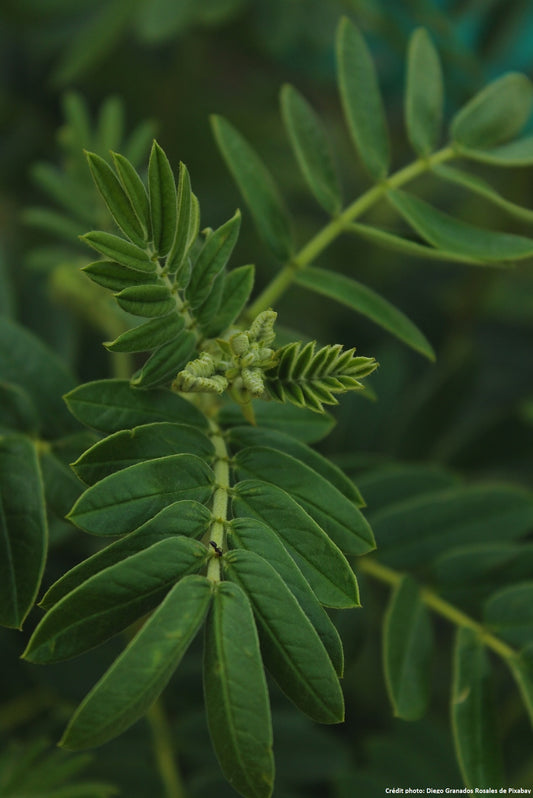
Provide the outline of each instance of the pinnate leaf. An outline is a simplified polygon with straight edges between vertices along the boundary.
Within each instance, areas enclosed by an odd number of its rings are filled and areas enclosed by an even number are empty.
[[[143,182],[132,163],[125,157],[119,153],[111,152],[113,161],[120,180],[135,213],[145,234],[150,233],[150,223],[149,202],[147,193]]]
[[[148,423],[164,421],[188,424],[204,429],[208,426],[207,418],[189,402],[167,390],[161,389],[152,390],[148,393],[131,387],[128,381],[124,380],[99,380],[83,384],[66,394],[65,400],[71,413],[80,421],[88,426],[105,433],[110,433]]]
[[[182,499],[188,499],[205,503],[211,496],[214,476],[212,470],[198,456],[187,454],[177,454],[139,463],[112,474],[86,490],[74,505],[68,517],[79,527],[95,535],[112,536],[131,532],[169,504]]]
[[[206,532],[212,520],[211,514],[207,508],[195,501],[183,500],[166,506],[155,515],[135,530],[97,552],[69,570],[49,588],[39,603],[44,609],[48,609],[90,577],[111,566],[165,539],[179,535],[197,539]]]
[[[431,676],[430,665],[433,643],[432,629],[429,614],[420,597],[418,585],[409,577],[404,577],[394,591],[386,615],[384,627],[384,665],[387,688],[395,715],[406,720],[417,720],[423,716],[427,707]]]
[[[533,580],[510,585],[492,594],[485,604],[484,611],[485,622],[495,635],[502,638],[512,644],[521,647],[531,642],[533,635]]]
[[[329,657],[318,635],[293,595],[273,567],[259,556],[251,552],[243,550],[233,550],[224,555],[224,568],[229,578],[240,586],[249,598],[261,633],[263,660],[285,694],[304,712],[317,722],[328,723],[342,722],[344,715],[344,706],[341,688]]]
[[[225,581],[216,585],[211,612],[208,617],[206,627],[204,657],[204,693],[209,731],[218,760],[226,778],[239,793],[247,798],[271,798],[274,778],[274,763],[272,751],[272,731],[269,700],[257,632],[249,600],[238,585]]]
[[[191,243],[191,227],[194,227],[194,217],[196,208],[194,204],[189,173],[185,165],[180,161],[176,203],[177,201],[176,234],[171,249],[168,255],[166,266],[171,274],[179,272]],[[195,232],[192,238],[197,237]]]
[[[175,340],[182,333],[184,326],[184,317],[176,313],[152,319],[119,335],[114,341],[104,342],[104,346],[111,352],[141,352],[151,350]]]
[[[131,383],[133,387],[151,388],[170,384],[179,371],[191,360],[195,351],[197,339],[192,330],[184,330],[177,338],[166,343],[156,349],[143,366],[132,376]]]
[[[92,281],[114,292],[118,292],[130,287],[142,285],[154,285],[158,283],[158,278],[155,273],[134,270],[128,267],[112,261],[104,260],[100,260],[85,265],[81,269]]]
[[[354,555],[362,555],[376,548],[371,528],[359,509],[325,478],[308,466],[290,455],[265,446],[253,446],[239,451],[234,458],[234,466],[243,478],[252,477],[275,485],[289,493],[319,525],[342,551]]]
[[[316,630],[328,654],[337,674],[342,677],[343,669],[343,652],[342,645],[338,632],[325,611],[321,606],[302,573],[275,532],[265,524],[253,518],[242,517],[233,520],[227,531],[230,548],[242,548],[255,553],[268,562],[278,573],[297,600],[300,606]]]
[[[311,586],[320,603],[328,607],[345,608],[357,606],[359,602],[357,583],[353,573],[342,553],[321,528],[289,494],[276,486],[257,480],[243,480],[236,485],[233,492],[233,510],[237,517],[252,517],[270,526],[279,537]]]
[[[82,240],[105,257],[111,260],[137,271],[151,273],[155,272],[156,268],[155,262],[151,260],[146,251],[142,248],[118,236],[102,231],[93,231],[81,236]]]
[[[7,435],[0,437],[0,623],[5,626],[20,628],[35,599],[40,583],[45,563],[48,535],[45,499],[41,473],[35,446],[29,439],[21,435]]]
[[[175,585],[128,645],[78,707],[63,736],[60,745],[72,751],[99,745],[120,734],[144,714],[165,687],[203,622],[212,597],[212,584],[203,576],[189,575]]]
[[[459,111],[452,120],[450,131],[453,140],[464,146],[475,149],[486,149],[496,146],[512,139],[522,130],[529,118],[533,104],[533,86],[525,75],[518,73],[507,73],[486,86]]]
[[[197,308],[203,303],[210,293],[215,279],[219,273],[226,265],[230,257],[239,235],[241,216],[238,210],[234,216],[210,235],[204,245],[194,265],[191,278],[187,290],[187,296],[193,309]]]
[[[342,18],[337,33],[337,58],[338,78],[342,104],[345,116],[352,139],[366,168],[373,179],[379,181],[387,176],[390,160],[389,141],[384,109],[374,64],[370,53],[361,33],[347,18]]]
[[[217,337],[231,326],[241,313],[247,302],[253,287],[255,269],[253,265],[246,265],[234,269],[224,274],[219,309],[214,318],[209,318],[201,325],[207,338]]]
[[[301,171],[315,197],[319,203],[328,213],[335,215],[341,208],[342,200],[340,184],[327,139],[319,119],[313,109],[305,99],[293,86],[286,84],[281,90],[281,106],[283,119],[290,141]]]
[[[102,158],[94,153],[86,152],[93,179],[112,216],[125,235],[135,244],[142,248],[147,242],[146,237],[147,230],[143,229],[133,208],[129,198],[117,177],[107,162]]]
[[[425,29],[419,28],[412,35],[409,43],[405,105],[405,117],[408,136],[413,149],[421,156],[427,156],[437,147],[442,122],[444,94],[441,65],[438,54],[429,35]]]
[[[85,451],[71,466],[80,479],[88,485],[92,485],[110,474],[135,464],[173,454],[193,454],[208,461],[213,457],[214,449],[212,442],[201,430],[190,425],[168,422],[156,422],[136,427],[130,430],[121,430],[103,439]]]
[[[473,788],[495,788],[504,784],[498,736],[498,725],[492,701],[492,697],[489,662],[483,644],[472,630],[465,628],[460,628],[457,634],[454,656],[454,669],[451,704],[453,733],[458,760],[465,784]]]
[[[209,553],[203,544],[185,537],[174,537],[160,541],[93,575],[57,602],[46,614],[34,632],[24,654],[25,659],[38,663],[56,662],[75,656],[96,646],[125,628],[158,604],[173,584],[184,575],[198,571],[206,561]]]
[[[389,190],[386,195],[392,205],[412,227],[419,234],[433,246],[489,262],[499,262],[526,258],[533,255],[533,239],[521,236],[482,229],[451,216],[437,209],[415,196],[399,190]]]
[[[171,248],[175,236],[177,220],[177,193],[173,173],[168,158],[158,143],[154,141],[149,159],[148,178],[151,226],[154,246],[159,256],[165,256]]]
[[[364,315],[431,360],[435,359],[434,350],[421,331],[399,310],[373,290],[346,276],[314,267],[309,267],[298,275],[297,282],[301,285],[320,294],[333,299]]]
[[[288,259],[292,251],[292,239],[287,212],[279,195],[278,190],[270,174],[261,160],[247,141],[227,120],[220,116],[214,116],[211,121],[216,140],[223,157],[249,208],[260,236],[281,262]]]
[[[127,312],[133,315],[150,318],[163,316],[171,312],[176,309],[175,299],[166,285],[158,284],[154,285],[135,285],[124,289],[116,295],[116,299],[121,308]]]

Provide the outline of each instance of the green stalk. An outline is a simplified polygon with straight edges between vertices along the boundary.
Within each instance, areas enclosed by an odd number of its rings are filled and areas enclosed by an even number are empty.
[[[491,649],[505,660],[509,661],[518,658],[518,652],[499,638],[490,633],[484,626],[439,596],[431,588],[421,587],[420,596],[423,602],[436,613],[457,626],[467,628],[475,632],[484,645]],[[362,571],[377,579],[394,587],[402,580],[403,574],[381,564],[375,558],[362,558],[358,562],[358,568]]]
[[[225,525],[227,520],[228,504],[228,499],[230,484],[229,459],[227,448],[220,429],[211,419],[210,426],[216,459],[214,467],[215,481],[215,491],[212,506],[213,521],[209,530],[209,539],[208,546],[212,542],[217,547],[213,549],[213,556],[208,563],[207,577],[215,582],[221,581],[221,572],[219,552],[225,550]]]
[[[187,798],[179,770],[176,756],[173,748],[171,731],[160,698],[150,708],[146,715],[152,734],[154,752],[161,778],[165,791],[165,798]]]
[[[245,315],[247,321],[252,320],[259,313],[274,305],[295,279],[297,272],[312,263],[328,245],[346,230],[347,225],[353,222],[376,204],[389,189],[399,188],[439,164],[453,158],[456,154],[452,147],[448,146],[425,158],[420,158],[395,173],[387,179],[367,190],[321,230],[295,255],[291,259],[271,281],[248,309]]]

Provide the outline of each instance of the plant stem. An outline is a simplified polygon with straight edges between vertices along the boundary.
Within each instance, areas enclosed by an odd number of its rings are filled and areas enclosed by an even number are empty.
[[[421,587],[420,596],[422,600],[429,608],[455,625],[468,628],[475,632],[482,642],[505,660],[512,660],[518,658],[518,652],[503,641],[489,632],[484,626],[439,596],[431,588]],[[357,562],[360,570],[379,580],[395,587],[405,575],[382,564],[372,557],[364,557]]]
[[[165,790],[165,798],[187,798],[179,770],[176,756],[173,748],[171,731],[160,698],[149,709],[146,716],[152,733],[154,752],[160,774]]]
[[[214,421],[210,420],[210,426],[216,457],[214,468],[215,480],[215,491],[212,506],[212,514],[214,519],[209,530],[209,542],[211,541],[217,546],[213,550],[213,555],[208,564],[207,577],[216,583],[221,579],[220,556],[217,552],[224,551],[225,543],[224,527],[227,519],[228,493],[230,485],[229,476],[229,457],[225,442],[220,429]]]
[[[395,173],[387,179],[369,189],[348,206],[345,210],[335,217],[295,255],[291,259],[273,279],[247,310],[245,318],[251,321],[259,313],[271,307],[287,289],[296,277],[297,272],[312,263],[328,245],[344,232],[347,226],[376,204],[389,189],[399,188],[438,164],[456,157],[454,149],[449,145],[426,158],[420,158]]]

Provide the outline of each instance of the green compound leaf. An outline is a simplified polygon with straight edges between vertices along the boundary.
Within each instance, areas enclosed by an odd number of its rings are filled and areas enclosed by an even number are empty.
[[[346,230],[376,245],[389,250],[429,260],[433,260],[466,263],[474,265],[486,265],[484,261],[457,253],[431,247],[394,234],[372,225],[352,223],[347,226]]]
[[[176,314],[168,314],[167,316],[155,318],[125,332],[112,342],[104,342],[104,346],[111,352],[141,352],[150,350],[176,340],[184,328],[184,321],[183,316]]]
[[[253,411],[258,427],[277,430],[289,434],[300,441],[307,443],[314,443],[327,436],[336,424],[334,418],[328,413],[319,414],[306,408],[299,408],[289,405],[282,405],[275,403],[267,403],[263,401],[252,402]],[[220,419],[224,426],[236,426],[241,425],[243,419],[241,410],[233,404],[222,407]]]
[[[320,121],[313,109],[303,96],[291,85],[286,84],[282,89],[280,97],[283,120],[300,169],[318,203],[330,214],[335,215],[341,209],[342,203],[341,187],[332,156],[330,147]]]
[[[265,386],[268,395],[280,402],[289,402],[301,408],[306,407],[316,412],[323,412],[323,404],[338,404],[335,394],[364,388],[360,380],[372,373],[378,365],[373,358],[355,357],[355,349],[344,350],[340,344],[322,347],[315,352],[316,342],[310,342],[304,345],[298,342],[287,345],[276,351],[276,364],[265,372]]]
[[[474,149],[456,144],[457,151],[463,156],[472,160],[483,162],[494,166],[509,167],[516,167],[529,166],[533,164],[533,136],[528,136],[497,147],[489,149]]]
[[[128,381],[113,379],[108,380],[99,380],[83,384],[65,395],[65,400],[71,413],[84,424],[104,433],[110,433],[152,422],[166,421],[186,424],[205,429],[209,426],[206,417],[188,401],[167,390],[159,389],[153,390],[148,393],[131,387]]]
[[[177,195],[173,172],[167,157],[160,145],[154,140],[149,160],[148,175],[150,212],[152,235],[154,247],[159,256],[165,256],[170,250],[175,237],[177,220]]]
[[[130,287],[142,285],[154,285],[159,282],[159,278],[153,273],[137,271],[112,261],[100,260],[91,263],[81,268],[82,272],[86,273],[89,278],[94,282],[114,292],[118,292]]]
[[[35,446],[29,439],[21,435],[0,436],[0,624],[17,629],[21,627],[36,598],[45,565],[48,536],[45,499],[41,473]]]
[[[203,678],[205,701],[209,730],[214,749],[225,777],[238,792],[247,798],[271,798],[274,776],[273,742],[269,700],[257,632],[249,600],[238,585],[225,581],[216,585],[212,608],[206,623]]]
[[[133,243],[142,248],[147,244],[147,230],[142,227],[127,194],[112,169],[104,159],[94,153],[86,152],[91,173],[98,190],[115,221],[122,231]]]
[[[133,244],[118,236],[101,231],[93,231],[79,237],[90,246],[104,256],[104,257],[137,271],[141,272],[154,273],[156,269],[156,263],[150,258],[145,250]]]
[[[394,591],[386,614],[384,628],[384,668],[388,693],[396,716],[406,720],[416,720],[423,717],[427,708],[431,679],[430,665],[433,646],[433,636],[429,613],[421,599],[418,584],[408,576],[403,578]]]
[[[234,269],[224,275],[220,300],[219,309],[214,318],[209,318],[201,325],[207,338],[217,337],[231,326],[239,316],[246,305],[254,284],[255,267],[251,265],[246,265]]]
[[[165,539],[179,535],[197,539],[206,532],[212,520],[211,512],[204,506],[195,501],[183,500],[169,505],[132,532],[102,549],[68,571],[50,587],[40,602],[40,606],[47,610],[93,575]]]
[[[444,93],[441,64],[438,53],[427,31],[420,27],[412,35],[409,42],[405,104],[405,119],[408,137],[413,148],[418,155],[427,156],[436,149],[439,139],[443,113]]]
[[[453,217],[433,207],[419,198],[400,190],[389,190],[386,195],[391,204],[417,233],[435,247],[471,257],[495,263],[526,258],[533,255],[533,239],[511,234],[497,232],[476,227]]]
[[[146,362],[143,367],[134,374],[131,381],[133,387],[151,388],[169,384],[177,374],[192,358],[196,348],[197,338],[190,329],[182,332],[178,338],[167,343],[156,349]]]
[[[212,585],[204,576],[189,575],[175,585],[128,645],[78,707],[63,736],[60,745],[72,751],[97,746],[115,737],[143,716],[165,687],[204,621],[212,596]]]
[[[187,288],[187,297],[193,309],[198,308],[206,300],[212,289],[215,279],[226,265],[230,257],[238,238],[240,228],[241,216],[238,210],[234,216],[210,235],[204,245],[193,267],[191,279]]]
[[[533,504],[531,496],[527,491],[498,485],[462,487],[439,491],[399,502],[369,515],[379,546],[381,560],[392,567],[399,569],[422,567],[438,555],[450,550],[453,546],[493,542],[500,543],[519,538],[531,530],[533,523]]]
[[[350,133],[356,148],[371,177],[377,181],[384,179],[388,173],[390,160],[390,148],[386,120],[375,68],[371,55],[361,33],[347,18],[342,18],[337,33],[337,57],[338,79],[343,110]]]
[[[533,104],[533,86],[525,75],[518,73],[508,73],[498,78],[483,89],[460,110],[452,120],[450,130],[452,140],[466,147],[476,149],[487,149],[513,139],[522,130],[529,118]]]
[[[262,161],[241,134],[222,116],[212,116],[211,121],[216,141],[220,151],[249,208],[260,236],[281,262],[287,260],[292,252],[292,239],[288,215],[274,182]]]
[[[492,702],[489,662],[483,645],[474,632],[466,628],[460,628],[457,634],[454,658],[454,671],[451,703],[452,725],[457,756],[465,784],[473,788],[496,788],[504,784],[498,735],[499,727]]]
[[[138,463],[174,454],[193,454],[209,462],[214,454],[214,448],[210,439],[199,429],[188,425],[169,422],[155,422],[115,433],[87,449],[71,466],[79,478],[88,485],[92,485],[110,474]]]
[[[126,288],[115,295],[117,302],[121,308],[127,312],[137,316],[151,318],[164,316],[176,309],[176,302],[168,287],[164,285],[157,284],[155,285],[137,285]]]
[[[197,541],[182,536],[163,540],[93,575],[57,602],[46,614],[34,632],[23,656],[30,661],[42,664],[59,661],[73,657],[98,645],[122,630],[159,604],[172,585],[185,575],[200,570],[209,556],[207,548]]]
[[[179,273],[188,250],[197,234],[197,230],[191,236],[191,230],[195,229],[195,213],[197,209],[194,204],[189,173],[184,163],[180,162],[177,192],[177,205],[176,234],[171,248],[167,258],[166,266],[171,274]]]
[[[338,632],[327,614],[318,601],[309,584],[275,532],[265,524],[255,519],[243,517],[233,520],[227,530],[229,544],[232,549],[241,548],[255,553],[268,562],[278,573],[297,600],[301,608],[314,627],[326,649],[337,674],[342,677],[344,664],[342,644]]]
[[[349,500],[359,506],[364,506],[364,501],[354,483],[333,463],[310,447],[288,434],[274,430],[270,430],[259,427],[245,426],[238,426],[231,429],[228,435],[228,441],[231,447],[245,448],[252,446],[265,446],[282,451],[300,461],[319,474],[336,488]]]
[[[376,323],[405,343],[431,360],[435,360],[435,352],[423,334],[403,313],[374,291],[358,282],[346,276],[314,267],[309,267],[297,275],[296,281],[301,285],[320,294],[335,300],[362,314]]]
[[[224,555],[224,569],[229,578],[241,587],[251,602],[261,635],[263,658],[267,667],[284,693],[300,709],[315,721],[323,723],[339,723],[344,719],[344,703],[339,681],[328,655],[317,633],[288,587],[270,564],[254,553],[243,550],[233,550]]]
[[[533,211],[518,205],[508,200],[502,196],[485,181],[478,177],[453,167],[441,165],[433,167],[432,171],[439,177],[458,186],[459,185],[475,194],[483,197],[512,216],[530,223],[533,222]]]
[[[516,656],[507,660],[509,666],[520,691],[533,726],[533,645],[529,644]]]
[[[514,645],[521,647],[530,643],[533,637],[533,581],[510,585],[492,594],[484,605],[484,617],[486,625],[492,630],[494,634]]]
[[[187,454],[176,454],[136,464],[110,475],[85,491],[75,504],[68,516],[77,526],[95,535],[112,536],[124,534],[132,531],[152,517],[164,507],[176,501],[188,499],[206,503],[212,494],[213,471],[198,456]]]
[[[279,537],[309,583],[320,603],[326,606],[338,608],[347,608],[360,605],[355,577],[343,554],[320,527],[289,494],[277,487],[258,480],[244,480],[236,485],[233,491],[233,510],[236,517],[252,517],[268,525]]]
[[[238,472],[243,478],[250,477],[273,484],[289,493],[326,533],[343,552],[353,555],[364,555],[375,548],[375,542],[370,526],[358,508],[333,485],[313,469],[291,456],[267,447],[256,446],[240,450],[236,455],[233,462]]]

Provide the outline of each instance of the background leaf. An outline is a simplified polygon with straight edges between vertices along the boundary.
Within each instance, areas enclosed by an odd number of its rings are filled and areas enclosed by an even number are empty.
[[[292,239],[287,213],[272,178],[263,163],[249,144],[242,136],[227,120],[220,116],[214,116],[211,120],[216,141],[225,161],[249,208],[260,236],[280,261],[288,260],[292,251]]]
[[[454,672],[452,694],[452,723],[457,754],[463,777],[468,787],[491,788],[499,787],[506,783],[503,776],[498,736],[498,725],[492,703],[489,663],[483,646],[473,631],[462,627],[457,634],[454,658]]]
[[[0,436],[0,622],[6,626],[20,628],[33,604],[40,584],[45,562],[48,535],[46,517],[46,509],[42,479],[35,446],[30,440],[22,436]]]
[[[286,84],[282,89],[280,97],[283,120],[295,155],[301,171],[317,201],[328,213],[335,215],[340,210],[342,203],[341,188],[333,160],[330,147],[320,121],[312,108],[302,95],[291,85]]]
[[[345,116],[352,139],[366,168],[374,180],[379,181],[387,176],[390,161],[389,142],[386,121],[376,73],[372,57],[360,32],[347,18],[342,18],[337,34],[337,58],[338,78],[342,104]]]
[[[395,715],[406,720],[416,720],[423,716],[427,708],[431,678],[430,668],[433,645],[432,627],[428,611],[420,598],[418,584],[408,577],[404,577],[395,589],[390,601],[384,623],[384,665],[387,688],[394,710]]]
[[[412,35],[409,42],[405,104],[405,118],[408,137],[413,148],[418,155],[427,156],[437,147],[440,133],[443,111],[444,92],[440,59],[429,34],[424,28],[418,28]]]
[[[309,267],[304,271],[300,272],[297,277],[297,282],[307,288],[337,301],[364,315],[431,360],[435,360],[435,354],[431,345],[421,331],[399,310],[371,289],[346,276],[314,267]]]

